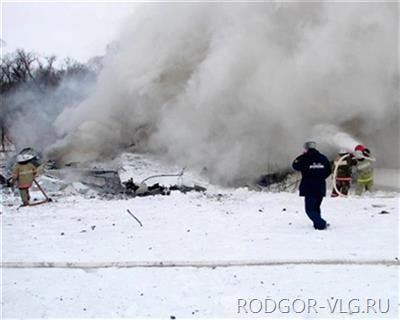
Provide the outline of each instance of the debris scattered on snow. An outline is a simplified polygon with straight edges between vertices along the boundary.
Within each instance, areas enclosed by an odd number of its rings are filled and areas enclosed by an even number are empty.
[[[157,195],[170,195],[171,191],[179,191],[183,193],[192,192],[190,191],[203,192],[207,189],[198,185],[194,185],[193,187],[184,185],[172,185],[168,187],[160,184],[156,183],[152,185],[148,185],[144,183],[136,184],[131,177],[130,179],[122,184],[125,186],[125,191],[127,195],[134,196],[140,196],[140,197],[144,196]]]

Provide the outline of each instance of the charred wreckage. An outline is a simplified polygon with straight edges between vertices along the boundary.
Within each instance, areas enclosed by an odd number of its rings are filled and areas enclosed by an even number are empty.
[[[55,162],[50,160],[43,162],[41,159],[41,154],[30,148],[25,148],[18,153],[10,156],[4,161],[0,169],[0,184],[4,187],[12,187],[11,179],[13,167],[19,157],[28,155],[31,163],[38,168],[38,173],[46,180],[53,181],[58,181],[63,185],[62,189],[65,189],[69,185],[77,183],[91,190],[100,195],[112,197],[118,196],[137,197],[160,195],[170,195],[171,191],[178,191],[185,193],[193,191],[200,192],[206,191],[205,187],[195,184],[191,186],[178,183],[170,185],[163,185],[159,183],[149,184],[145,182],[160,177],[180,177],[184,174],[184,170],[176,174],[161,174],[153,175],[139,182],[135,182],[133,178],[130,178],[126,181],[122,182],[119,174],[117,170],[113,170],[100,168],[81,168],[78,163],[71,163],[59,168]]]
[[[14,164],[17,162],[17,157],[23,155],[29,155],[30,162],[37,167],[40,178],[40,184],[35,181],[37,188],[49,199],[43,190],[60,191],[68,189],[73,189],[76,193],[85,194],[90,193],[91,197],[98,196],[108,199],[119,197],[124,198],[139,197],[159,195],[169,196],[172,191],[178,191],[183,193],[192,192],[205,192],[206,188],[198,184],[186,185],[182,183],[180,178],[184,175],[185,169],[178,173],[174,174],[156,174],[148,177],[139,182],[130,177],[125,181],[121,181],[119,170],[105,169],[101,167],[84,168],[78,163],[70,163],[63,166],[58,166],[55,161],[49,160],[43,161],[40,153],[31,148],[25,148],[19,152],[9,156],[1,163],[0,172],[0,184],[4,187],[11,187],[11,177]],[[294,189],[297,187],[298,177],[288,170],[288,171],[263,175],[257,180],[252,183],[248,183],[241,185],[250,189],[260,191],[264,190],[271,191],[280,191]],[[148,181],[157,181],[157,178],[162,178],[165,177],[177,177],[177,183],[171,184],[161,184],[160,182],[149,184]],[[39,185],[43,184],[44,189]],[[59,185],[55,189],[54,185]]]

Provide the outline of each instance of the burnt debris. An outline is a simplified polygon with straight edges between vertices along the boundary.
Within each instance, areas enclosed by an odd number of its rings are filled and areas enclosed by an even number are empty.
[[[81,173],[80,182],[93,189],[101,193],[114,194],[119,194],[124,193],[124,189],[119,176],[118,172],[113,170],[107,170],[96,169],[92,170],[88,170]]]
[[[207,189],[198,185],[194,185],[193,187],[184,185],[177,185],[177,184],[169,186],[163,186],[158,183],[151,185],[147,185],[143,183],[136,184],[131,177],[129,180],[123,183],[125,189],[125,193],[130,196],[137,196],[141,197],[145,196],[164,195],[170,195],[171,191],[179,191],[183,193],[192,192],[190,191],[203,192]]]

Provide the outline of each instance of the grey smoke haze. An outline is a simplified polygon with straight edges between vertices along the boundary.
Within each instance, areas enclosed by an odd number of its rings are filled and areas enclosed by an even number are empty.
[[[0,116],[0,122],[3,122],[7,128],[7,133],[18,150],[28,147],[32,147],[39,151],[43,151],[47,147],[57,141],[56,131],[53,123],[66,106],[77,105],[88,95],[94,84],[94,80],[88,77],[76,76],[71,76],[65,78],[57,87],[47,88],[42,87],[41,89],[31,83],[27,85],[23,85],[16,90],[2,98],[2,112]]]
[[[399,81],[398,44],[399,11],[397,3],[338,3],[178,4],[146,4],[139,7],[118,40],[119,49],[107,62],[94,93],[80,105],[64,110],[55,123],[59,139],[48,151],[64,161],[88,161],[115,154],[134,143],[138,150],[158,153],[168,160],[200,170],[205,167],[210,177],[221,183],[231,183],[269,171],[289,167],[294,156],[300,153],[304,140],[315,139],[323,151],[333,154],[341,147],[352,149],[355,144],[362,142],[369,146],[384,166],[398,166]]]

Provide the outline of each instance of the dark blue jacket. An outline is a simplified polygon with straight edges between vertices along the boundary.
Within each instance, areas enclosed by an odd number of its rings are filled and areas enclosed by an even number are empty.
[[[307,152],[297,157],[294,161],[292,165],[293,169],[302,172],[302,179],[300,185],[300,196],[313,197],[324,197],[326,193],[326,185],[325,181],[327,177],[331,174],[331,166],[329,161],[326,156],[325,156],[315,149],[309,149]]]

